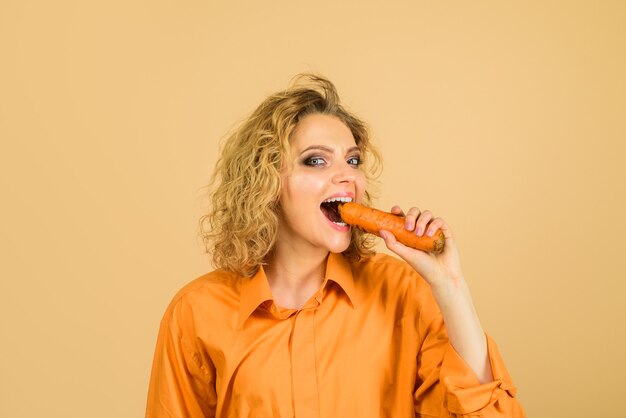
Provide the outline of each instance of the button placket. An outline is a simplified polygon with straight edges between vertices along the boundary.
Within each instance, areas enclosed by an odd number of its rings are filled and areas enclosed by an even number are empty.
[[[317,383],[317,376],[315,342],[314,321],[316,309],[307,309],[300,311],[295,315],[292,336],[291,354],[292,370],[292,378],[294,414],[296,418],[319,417],[319,399]]]

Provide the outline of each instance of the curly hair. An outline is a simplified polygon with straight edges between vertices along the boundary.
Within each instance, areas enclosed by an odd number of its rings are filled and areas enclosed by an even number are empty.
[[[365,123],[349,112],[342,106],[335,86],[328,80],[315,74],[299,74],[287,89],[270,96],[227,137],[209,184],[210,202],[209,212],[200,219],[200,231],[207,251],[212,257],[214,266],[246,276],[253,276],[275,245],[279,221],[281,184],[281,167],[290,151],[289,138],[297,123],[306,116],[312,114],[332,115],[342,121],[350,130],[360,151],[369,190],[378,174],[381,164],[380,154],[371,143],[369,131]],[[356,228],[351,228],[351,245],[342,253],[348,258],[356,260],[373,255],[373,238]],[[369,204],[372,197],[371,192],[365,191],[364,203]]]

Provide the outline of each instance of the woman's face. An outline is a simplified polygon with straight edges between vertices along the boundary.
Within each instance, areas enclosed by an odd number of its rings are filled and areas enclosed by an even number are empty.
[[[338,253],[346,250],[350,243],[350,227],[342,223],[336,213],[337,203],[328,203],[329,199],[340,198],[361,202],[364,196],[366,180],[364,172],[360,168],[360,153],[350,129],[340,120],[334,116],[319,114],[305,116],[297,125],[291,136],[291,154],[283,169],[280,201],[282,210],[279,224],[278,239],[297,251],[307,251],[307,249],[321,249]]]

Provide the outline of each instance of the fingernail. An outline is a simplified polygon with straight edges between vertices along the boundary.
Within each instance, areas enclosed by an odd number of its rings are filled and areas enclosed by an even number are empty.
[[[430,236],[428,237],[433,236],[434,232],[433,230],[429,230],[427,233],[427,235]]]
[[[409,221],[407,221],[405,225],[405,226],[407,230],[411,230],[411,222]]]
[[[382,239],[383,238],[386,242],[387,238],[387,234],[384,232],[383,231],[379,232],[379,233]]]
[[[416,232],[416,235],[421,236],[423,234],[423,230],[422,227],[419,227]]]

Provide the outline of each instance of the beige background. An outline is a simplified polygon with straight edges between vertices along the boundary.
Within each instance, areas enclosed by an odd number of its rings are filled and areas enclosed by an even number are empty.
[[[369,122],[386,161],[378,207],[388,209],[393,203],[429,208],[450,222],[458,238],[464,265],[484,327],[497,340],[530,417],[624,417],[626,358],[626,218],[626,3],[619,1],[475,2],[324,2],[88,1],[1,0],[0,5],[0,181],[1,191],[0,262],[0,417],[142,417],[158,323],[169,300],[180,286],[211,269],[195,233],[205,200],[203,193],[222,136],[270,93],[285,86],[297,72],[313,70],[332,78],[347,105]]]

